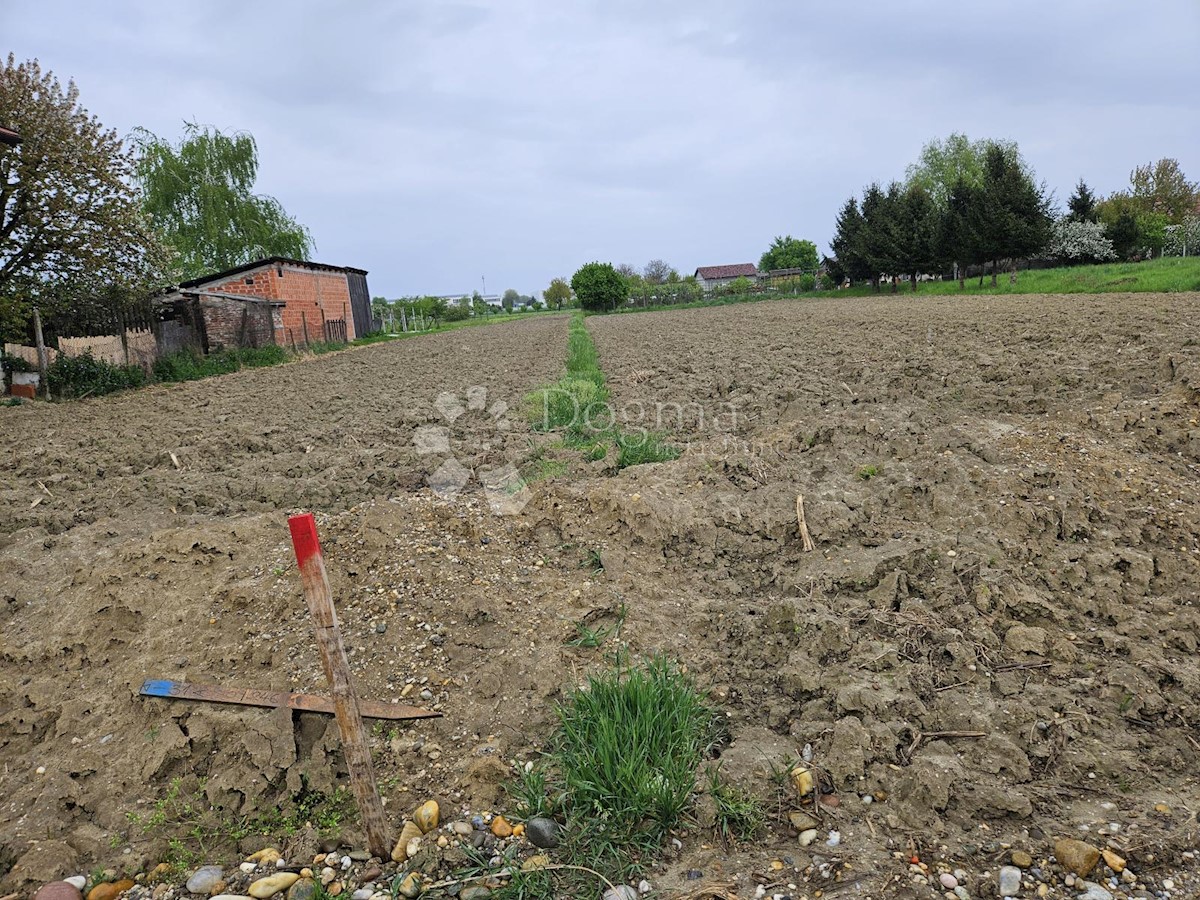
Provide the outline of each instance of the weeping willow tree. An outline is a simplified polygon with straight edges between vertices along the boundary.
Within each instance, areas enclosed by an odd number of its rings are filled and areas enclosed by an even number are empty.
[[[175,250],[185,279],[227,269],[265,257],[280,256],[303,259],[311,253],[314,244],[310,232],[289,215],[275,198],[253,193],[258,169],[258,150],[252,134],[242,132],[226,135],[217,129],[186,122],[184,139],[176,146],[141,128],[133,133],[139,152],[135,173],[142,190],[144,209],[165,243]]]

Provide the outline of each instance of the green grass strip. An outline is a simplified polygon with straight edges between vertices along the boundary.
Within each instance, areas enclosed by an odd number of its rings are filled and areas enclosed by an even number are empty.
[[[609,404],[609,393],[596,348],[580,311],[572,316],[569,328],[565,376],[553,384],[538,389],[525,396],[524,406],[527,417],[535,431],[562,431],[564,445],[580,450],[589,462],[603,459],[615,447],[617,468],[676,459],[680,452],[667,443],[663,436],[642,430],[624,430],[617,426]]]

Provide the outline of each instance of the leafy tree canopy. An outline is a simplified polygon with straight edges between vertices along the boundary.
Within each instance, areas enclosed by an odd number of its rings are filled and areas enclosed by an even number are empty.
[[[0,71],[0,111],[5,125],[25,137],[19,146],[0,145],[0,331],[11,337],[21,337],[34,302],[45,312],[64,311],[99,295],[117,304],[152,292],[171,281],[170,257],[142,216],[131,181],[133,159],[113,130],[106,129],[80,105],[78,88],[70,80],[65,87],[35,60],[19,62],[10,53]]]
[[[802,269],[813,272],[818,268],[819,258],[816,246],[812,241],[797,239],[789,235],[787,236],[776,236],[769,249],[761,256],[759,270],[765,272],[782,269]]]
[[[570,286],[564,278],[554,278],[544,293],[544,296],[548,306],[552,306],[557,309],[562,309],[563,306],[570,301],[572,295]]]
[[[135,172],[142,191],[144,209],[165,242],[177,252],[184,277],[196,277],[272,255],[303,259],[310,255],[314,246],[310,232],[289,215],[275,198],[253,193],[259,162],[255,138],[244,132],[227,135],[216,129],[186,122],[184,139],[176,146],[141,128],[135,133],[140,153]]]
[[[678,280],[678,274],[675,269],[662,259],[653,259],[644,267],[643,276],[645,282],[656,285]]]
[[[1130,177],[1130,193],[1137,213],[1154,213],[1164,215],[1169,224],[1179,224],[1188,216],[1195,213],[1200,196],[1200,186],[1186,179],[1176,159],[1164,158],[1155,163],[1136,167]]]
[[[936,207],[945,210],[952,186],[961,181],[969,188],[979,188],[983,185],[985,157],[989,148],[995,146],[1012,151],[1020,161],[1020,155],[1015,142],[1006,140],[986,139],[971,141],[966,135],[956,132],[941,140],[934,139],[924,146],[917,162],[908,166],[906,170],[906,186],[921,185],[929,195]],[[1022,167],[1028,172],[1028,167],[1021,161]]]
[[[591,262],[583,266],[572,276],[571,287],[583,308],[589,310],[614,309],[625,302],[629,295],[629,286],[627,280],[609,263]]]

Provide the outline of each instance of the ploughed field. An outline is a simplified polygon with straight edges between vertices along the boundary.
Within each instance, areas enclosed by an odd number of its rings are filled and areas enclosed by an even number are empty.
[[[447,811],[504,809],[512,762],[532,759],[553,728],[553,704],[622,641],[634,655],[665,651],[692,672],[731,726],[720,771],[768,804],[772,822],[756,840],[731,847],[708,831],[705,801],[651,880],[668,893],[697,871],[750,897],[756,882],[890,895],[940,896],[908,870],[910,857],[964,872],[973,896],[994,896],[996,872],[1014,847],[1041,861],[1064,834],[1116,849],[1152,889],[1170,876],[1200,893],[1190,861],[1200,807],[1200,613],[1200,295],[831,298],[588,318],[616,417],[664,433],[684,451],[678,460],[617,470],[609,459],[587,463],[530,428],[515,409],[523,394],[561,374],[568,323],[550,318],[399,341],[285,366],[72,404],[0,410],[0,846],[4,888],[110,865],[132,872],[165,858],[167,835],[134,824],[173,783],[229,816],[251,816],[344,782],[335,725],[324,717],[138,698],[143,678],[163,677],[258,688],[324,691],[283,515],[314,508],[361,697],[435,705],[446,717],[371,735],[388,811],[397,818],[430,795]],[[514,515],[495,515],[475,478],[452,498],[431,494],[427,480],[449,456],[476,472],[507,460],[530,478],[528,503]],[[808,747],[827,802],[803,811],[819,820],[820,842],[801,848],[786,813],[802,808],[771,776]],[[626,618],[600,648],[571,646],[578,624],[609,625]],[[448,424],[449,450],[421,443],[420,427]],[[297,859],[318,844],[310,828],[288,838]],[[803,550],[797,497],[815,549]]]

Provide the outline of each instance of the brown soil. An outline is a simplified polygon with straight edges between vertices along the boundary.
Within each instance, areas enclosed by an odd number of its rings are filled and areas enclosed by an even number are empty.
[[[274,689],[323,689],[282,514],[315,508],[361,695],[414,702],[425,687],[446,717],[373,736],[386,796],[396,816],[431,792],[453,810],[491,808],[511,759],[528,759],[550,732],[553,702],[604,654],[563,645],[576,623],[630,610],[620,637],[636,653],[664,650],[682,661],[728,715],[733,737],[721,771],[776,803],[766,771],[810,745],[824,787],[842,802],[821,808],[822,831],[841,830],[840,848],[801,851],[780,812],[763,840],[731,849],[698,828],[652,877],[661,889],[684,884],[683,872],[786,882],[812,851],[853,864],[843,878],[888,895],[913,891],[901,853],[964,867],[984,897],[1008,843],[1042,857],[1061,833],[1112,841],[1145,877],[1179,870],[1197,837],[1200,671],[1195,662],[1200,580],[1200,346],[1194,337],[1200,296],[833,299],[588,319],[618,412],[644,426],[663,403],[663,425],[687,449],[678,461],[613,472],[605,461],[536,483],[520,515],[494,516],[475,482],[452,501],[431,497],[424,479],[441,461],[414,451],[415,428],[439,420],[435,397],[479,384],[508,403],[559,373],[565,345],[565,318],[454,332],[186,385],[60,406],[1,410],[9,464],[0,473],[0,797],[0,856],[15,864],[0,889],[103,865],[131,870],[162,857],[165,834],[147,835],[127,821],[178,779],[232,816],[273,808],[303,787],[329,791],[341,772],[335,727],[323,717],[138,698],[143,678],[163,677]],[[503,433],[478,414],[455,424],[454,449],[472,467],[508,459],[534,472],[545,443],[517,420]],[[801,494],[816,551],[802,552],[796,497]],[[605,565],[599,574],[585,564],[595,549]]]

